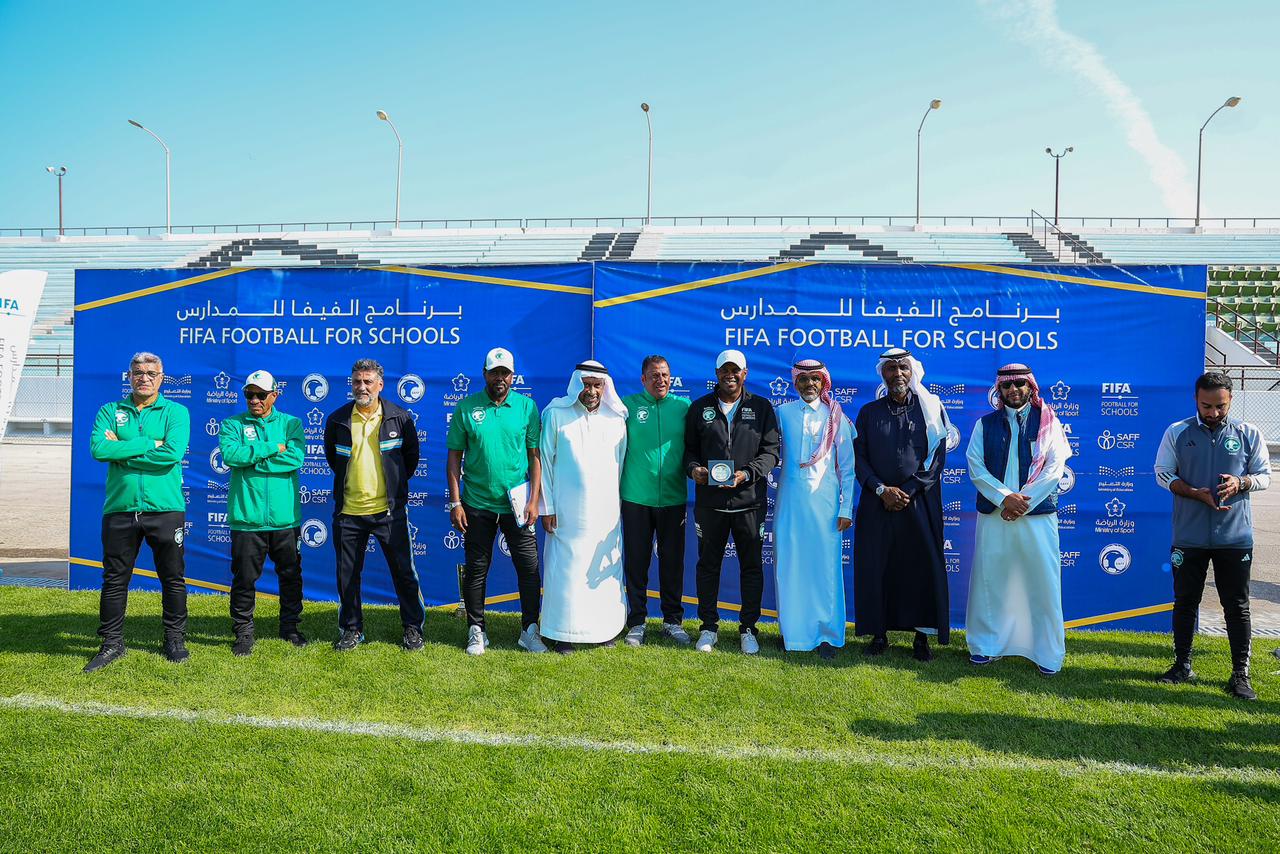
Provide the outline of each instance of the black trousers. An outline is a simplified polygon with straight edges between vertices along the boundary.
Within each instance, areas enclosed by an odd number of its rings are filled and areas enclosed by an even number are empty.
[[[425,620],[425,605],[413,559],[407,517],[385,513],[375,516],[336,515],[334,526],[335,530],[334,542],[337,555],[337,587],[340,599],[338,623],[341,631],[363,631],[361,576],[370,535],[376,539],[385,556],[396,592],[403,626],[422,630]]]
[[[762,560],[763,539],[762,530],[765,512],[762,508],[734,513],[726,513],[694,506],[694,517],[697,528],[699,548],[696,576],[700,630],[718,631],[718,605],[721,568],[725,550],[731,533],[736,548],[740,571],[741,610],[740,615],[740,631],[757,633],[756,624],[759,618],[764,584]]]
[[[643,625],[647,616],[647,588],[655,534],[657,538],[657,554],[661,611],[665,623],[680,623],[684,619],[682,602],[686,532],[686,505],[655,507],[621,501],[621,515],[623,530],[624,564],[629,612],[627,622],[628,627]]]
[[[1175,655],[1178,661],[1190,661],[1199,608],[1202,597],[1209,565],[1213,566],[1215,585],[1223,608],[1234,670],[1247,672],[1251,645],[1251,626],[1249,596],[1249,585],[1252,556],[1252,548],[1218,548],[1214,549],[1174,548],[1173,553],[1173,571],[1174,599],[1173,624]]]
[[[100,598],[100,626],[97,632],[104,642],[122,643],[129,584],[137,555],[144,540],[151,549],[157,574],[162,585],[163,626],[166,640],[183,638],[186,632],[187,612],[184,555],[183,547],[185,515],[182,511],[168,512],[118,513],[104,514],[102,522],[103,563],[103,579]]]
[[[533,532],[519,525],[513,513],[499,514],[463,503],[467,527],[465,535],[465,566],[463,576],[463,599],[469,626],[476,625],[485,628],[484,607],[487,577],[491,563],[493,546],[499,529],[506,539],[516,573],[522,614],[522,627],[527,628],[538,621],[541,602],[541,583],[539,573],[536,537]]]
[[[280,637],[286,637],[297,630],[302,611],[302,581],[300,528],[293,528],[264,531],[232,531],[232,581],[230,597],[230,612],[234,634],[252,633],[256,594],[256,584],[262,573],[267,555],[271,558],[279,581],[280,617]]]

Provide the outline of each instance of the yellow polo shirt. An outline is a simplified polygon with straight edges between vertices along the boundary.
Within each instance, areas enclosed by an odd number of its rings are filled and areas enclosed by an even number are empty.
[[[353,407],[351,424],[352,442],[344,489],[343,514],[362,516],[383,514],[388,510],[387,490],[380,449],[380,428],[382,420],[382,409],[380,403],[378,409],[372,416],[365,417],[357,407]]]

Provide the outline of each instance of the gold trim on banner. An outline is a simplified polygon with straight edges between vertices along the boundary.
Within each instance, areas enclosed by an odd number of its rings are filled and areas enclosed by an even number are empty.
[[[139,298],[204,282],[244,272],[253,268],[243,267],[234,267],[220,270],[164,284],[154,286],[106,298],[83,303],[75,306],[75,311],[85,311]]]
[[[184,578],[185,585],[209,589],[230,594],[231,588],[225,585],[188,578]],[[103,565],[100,561],[71,557],[69,563],[92,568],[102,569]],[[160,576],[155,572],[134,566],[132,574],[158,580]],[[256,597],[261,599],[272,600],[277,600],[278,596],[272,594],[257,592]]]
[[[512,287],[568,293],[591,296],[593,292],[591,288],[508,279],[393,265],[382,265],[373,267],[364,267],[359,269],[398,273],[450,280],[464,281]]]
[[[1144,616],[1157,613],[1172,611],[1175,606],[1172,602],[1135,609],[1072,620],[1065,622],[1065,628],[1076,628],[1135,617]]]
[[[813,265],[813,261],[796,261],[782,263],[698,281],[662,287],[633,294],[599,300],[594,303],[594,308],[605,308],[689,291],[726,283],[764,276]]]
[[[1041,271],[982,264],[938,264],[938,266],[1021,277],[1129,291],[1204,300],[1208,299],[1206,292],[1184,290],[1074,276],[1052,274]]]

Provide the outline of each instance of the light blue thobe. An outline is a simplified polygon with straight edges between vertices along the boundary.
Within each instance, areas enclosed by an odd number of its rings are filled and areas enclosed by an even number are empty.
[[[966,623],[966,637],[970,653],[992,657],[1020,655],[1053,672],[1061,669],[1066,654],[1061,589],[1061,559],[1057,514],[1025,515],[1009,523],[1000,518],[1000,505],[1005,497],[1016,492],[1029,496],[1032,509],[1055,491],[1071,451],[1060,424],[1054,421],[1043,468],[1036,479],[1020,486],[1017,448],[1019,436],[1018,412],[1005,408],[1011,431],[1010,453],[1002,479],[997,479],[985,468],[982,421],[977,422],[967,449],[967,462],[971,479],[980,492],[998,507],[990,514],[978,514],[976,544],[970,581]],[[1032,437],[1032,454],[1039,452],[1038,442]],[[1020,411],[1026,418],[1030,403]]]
[[[846,617],[842,549],[843,535],[837,528],[837,517],[852,519],[855,480],[853,442],[855,431],[848,419],[841,417],[835,443],[829,453],[811,467],[802,468],[822,442],[831,409],[819,400],[809,403],[797,400],[781,406],[777,412],[782,441],[782,457],[775,525],[775,576],[780,627],[787,651],[811,651],[824,642],[836,647],[844,646]]]

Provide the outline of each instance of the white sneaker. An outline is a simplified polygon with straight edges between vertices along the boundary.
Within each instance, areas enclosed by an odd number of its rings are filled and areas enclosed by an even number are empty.
[[[713,649],[718,639],[718,633],[707,630],[703,630],[700,634],[698,641],[695,648],[700,652],[711,652]]]
[[[488,645],[488,641],[480,627],[474,625],[468,628],[468,634],[467,643],[465,649],[466,654],[475,656],[482,655]]]
[[[750,655],[754,655],[758,653],[760,648],[757,638],[753,632],[748,631],[741,634],[740,638],[742,653]]]
[[[630,647],[640,647],[643,642],[646,630],[645,624],[642,624],[629,629],[624,637],[624,643]]]
[[[540,636],[538,626],[536,623],[531,625],[521,633],[517,644],[522,648],[531,653],[545,653],[549,651]]]
[[[677,623],[668,623],[664,622],[662,631],[666,636],[679,645],[688,645],[692,642],[690,636],[681,624]]]

